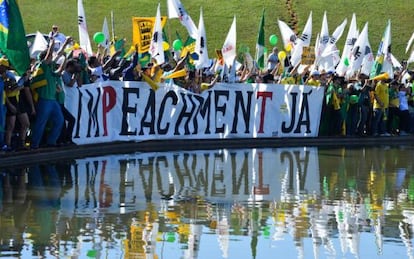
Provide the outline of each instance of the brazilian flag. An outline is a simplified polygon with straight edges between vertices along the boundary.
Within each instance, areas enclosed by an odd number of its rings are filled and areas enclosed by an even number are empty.
[[[29,51],[26,40],[24,27],[21,15],[17,4],[15,0],[0,0],[0,49],[3,54],[7,57],[11,65],[16,71],[20,75],[27,71],[30,65],[30,60]]]
[[[378,50],[375,61],[370,73],[370,78],[373,78],[378,75],[382,72],[384,60],[390,52],[391,44],[391,24],[390,20],[388,20],[387,25],[383,34]]]

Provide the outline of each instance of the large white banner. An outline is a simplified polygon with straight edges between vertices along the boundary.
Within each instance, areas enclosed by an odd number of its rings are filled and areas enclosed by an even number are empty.
[[[293,137],[316,137],[318,133],[324,88],[299,85],[251,84],[216,84],[212,89],[196,94],[174,85],[162,85],[157,91],[153,91],[145,82],[129,82],[107,81],[101,83],[86,85],[66,91],[66,98],[65,105],[76,118],[76,123],[73,134],[73,141],[78,144],[98,143],[116,141],[139,141],[155,139],[199,139]]]

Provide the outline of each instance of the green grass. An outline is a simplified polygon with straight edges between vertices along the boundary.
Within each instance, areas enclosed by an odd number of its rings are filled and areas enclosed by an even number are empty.
[[[369,22],[369,38],[372,48],[376,51],[387,20],[391,18],[392,28],[392,51],[399,60],[408,58],[405,49],[407,42],[414,30],[414,6],[411,0],[305,0],[293,0],[293,10],[298,14],[298,25],[299,31],[303,29],[310,11],[313,10],[313,32],[312,43],[316,38],[316,34],[320,31],[323,12],[327,11],[329,29],[330,33],[347,17],[348,23],[345,31],[337,45],[342,50],[352,13],[356,13],[358,27],[361,31],[365,22]],[[234,15],[237,19],[237,45],[247,45],[253,55],[257,36],[258,26],[263,8],[266,10],[265,16],[266,22],[265,32],[267,40],[270,34],[277,34],[281,40],[277,19],[289,22],[290,16],[286,9],[286,0],[180,0],[187,10],[197,26],[199,17],[200,7],[203,8],[204,18],[210,55],[214,54],[214,49],[220,49],[228,32]],[[155,16],[158,1],[152,0],[84,0],[84,5],[89,32],[91,39],[94,33],[102,30],[102,25],[105,15],[110,22],[110,14],[112,9],[115,19],[115,31],[117,36],[126,38],[129,43],[132,37],[132,26],[131,17],[136,16]],[[77,17],[77,0],[18,0],[27,33],[39,31],[49,33],[52,24],[58,24],[62,33],[78,38]],[[176,29],[182,35],[186,35],[186,32],[177,19],[167,21],[166,30],[171,42],[175,39]],[[167,15],[166,0],[161,0],[161,15]],[[283,48],[280,39],[277,47]],[[270,42],[266,41],[267,47],[271,49]]]

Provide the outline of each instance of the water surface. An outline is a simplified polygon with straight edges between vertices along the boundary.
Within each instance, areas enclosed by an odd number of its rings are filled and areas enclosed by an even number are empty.
[[[184,258],[273,258],[277,255],[283,258],[391,258],[413,258],[414,190],[413,147],[387,147],[353,149],[283,148],[216,150],[131,154],[95,157],[2,170],[0,176],[0,257],[17,258]]]

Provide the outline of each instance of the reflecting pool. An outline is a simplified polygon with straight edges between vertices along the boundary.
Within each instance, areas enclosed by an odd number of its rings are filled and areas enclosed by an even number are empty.
[[[414,258],[413,246],[414,206],[414,146],[401,147],[383,146],[384,147],[326,149],[313,147],[289,148],[233,149],[130,154],[95,157],[0,170],[0,257],[15,258],[245,258],[346,258]]]

